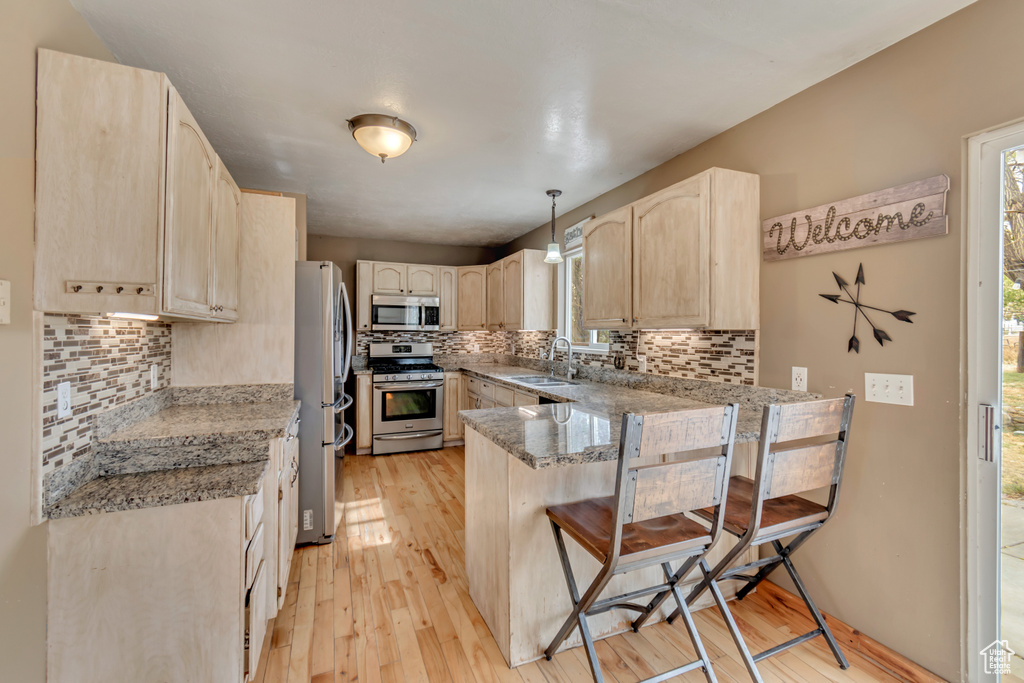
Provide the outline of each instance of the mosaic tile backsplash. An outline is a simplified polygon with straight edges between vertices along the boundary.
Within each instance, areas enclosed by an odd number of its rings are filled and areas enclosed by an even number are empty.
[[[95,317],[48,315],[44,317],[43,343],[42,444],[44,476],[71,463],[89,452],[93,423],[99,414],[121,404],[153,393],[150,384],[149,365],[158,366],[158,391],[171,385],[171,328],[169,323],[117,320]],[[57,419],[57,385],[66,381],[71,382],[72,412],[70,416]]]
[[[580,353],[576,358],[583,366],[614,367],[615,358],[619,353],[625,358],[625,370],[638,371],[637,354],[647,354],[647,373],[658,375],[714,381],[752,386],[757,383],[757,363],[758,343],[756,330],[675,330],[671,331],[610,332],[610,352],[606,355]],[[357,334],[357,355],[367,356],[370,343],[392,341],[434,343],[434,355],[449,355],[483,353],[513,355],[539,359],[541,351],[547,352],[557,333],[549,331],[489,332],[469,332],[362,332]],[[562,358],[564,345],[560,345],[556,357]]]

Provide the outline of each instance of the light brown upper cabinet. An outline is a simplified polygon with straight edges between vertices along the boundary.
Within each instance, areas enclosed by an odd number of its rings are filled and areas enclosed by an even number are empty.
[[[544,262],[545,252],[538,250],[522,250],[502,259],[503,315],[499,329],[508,330],[546,330],[555,328],[553,310],[554,285],[557,268]]]
[[[387,295],[426,296],[439,296],[439,270],[438,266],[377,262],[373,262],[373,294]]]
[[[440,296],[439,267],[430,265],[409,265],[407,277],[408,291],[407,293],[413,296]]]
[[[356,268],[356,329],[367,331],[371,330],[372,301],[373,263],[369,261],[357,261]]]
[[[384,295],[401,295],[406,294],[408,267],[404,264],[374,262],[372,266],[372,293]]]
[[[486,276],[487,266],[466,266],[458,268],[457,317],[457,328],[464,331],[481,330],[485,329],[487,317]]]
[[[164,310],[176,314],[201,316],[216,313],[216,308],[212,303],[213,265],[210,258],[213,241],[213,211],[217,157],[208,141],[177,92],[171,88],[169,106],[166,213],[165,218],[165,269]]]
[[[38,53],[35,309],[55,313],[129,313],[198,320],[234,320],[238,306],[239,200],[237,188],[179,96],[163,74],[41,49]],[[217,200],[221,180],[232,199]]]
[[[586,223],[583,230],[584,272],[584,327],[588,329],[630,329],[632,317],[632,207],[626,206]]]
[[[757,329],[759,325],[759,179],[756,175],[714,168],[592,221],[584,229],[584,326],[591,329],[666,329],[699,327],[717,329]]]
[[[440,318],[439,329],[443,331],[457,330],[458,302],[458,269],[454,267],[439,267],[440,307]]]
[[[218,157],[215,190],[213,265],[213,275],[214,279],[212,305],[215,309],[215,316],[227,320],[236,320],[238,316],[240,263],[240,246],[242,213],[241,208],[241,192],[223,164]]]
[[[499,261],[486,266],[486,326],[489,331],[497,331],[504,328],[504,298],[503,275],[503,262]]]

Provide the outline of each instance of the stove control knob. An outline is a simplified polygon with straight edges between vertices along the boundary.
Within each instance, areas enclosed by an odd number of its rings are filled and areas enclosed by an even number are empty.
[[[420,378],[425,380],[430,378],[430,375],[428,374],[422,374]]]

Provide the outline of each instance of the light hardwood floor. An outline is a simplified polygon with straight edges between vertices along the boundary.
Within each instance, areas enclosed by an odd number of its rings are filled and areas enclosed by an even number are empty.
[[[337,513],[340,524],[333,545],[302,547],[295,553],[285,605],[268,631],[255,680],[259,683],[315,683],[419,681],[465,683],[561,683],[593,680],[582,647],[561,652],[549,662],[542,660],[509,670],[469,594],[464,569],[464,454],[461,446],[437,451],[380,457],[346,456]],[[759,664],[765,681],[861,681],[940,680],[845,625],[828,618],[852,665],[848,671],[839,670],[820,637]],[[673,626],[661,623],[598,641],[597,649],[608,682],[632,683],[696,658],[680,622]],[[765,649],[814,628],[796,597],[767,582],[752,597],[730,604],[751,649]],[[709,608],[694,615],[720,681],[749,681],[717,610]],[[677,680],[704,681],[703,675],[695,670]]]

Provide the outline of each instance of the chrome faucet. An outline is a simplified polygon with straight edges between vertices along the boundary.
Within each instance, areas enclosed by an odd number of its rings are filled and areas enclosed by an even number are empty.
[[[568,362],[567,379],[572,379],[576,376],[576,371],[573,367],[572,362],[573,349],[571,341],[565,336],[558,336],[553,340],[550,348],[549,357],[552,364],[551,375],[553,378],[554,374],[555,351],[558,343],[561,339],[567,344]]]

